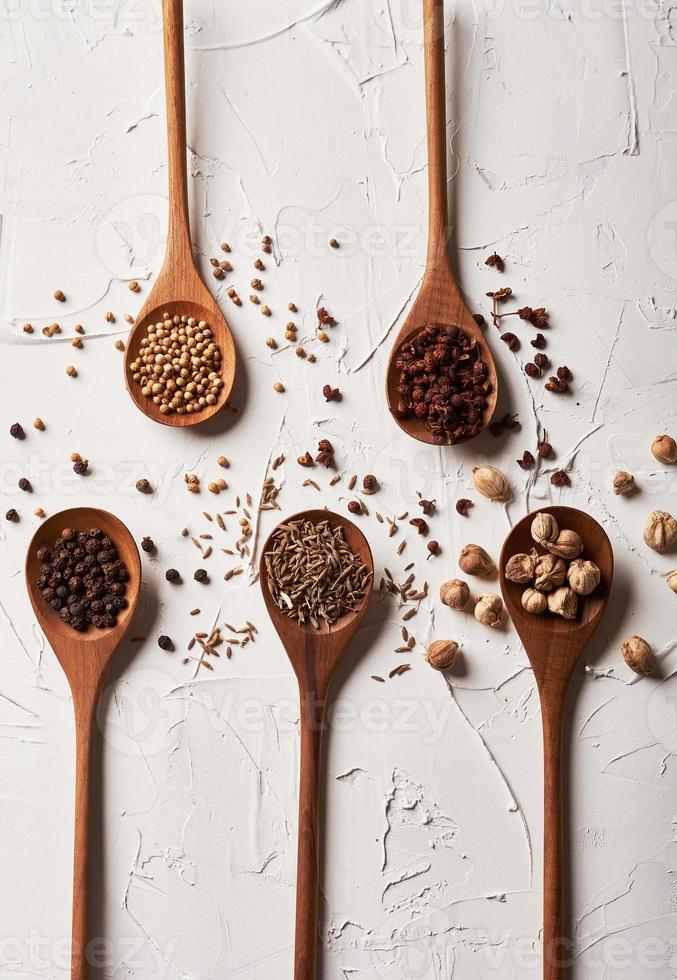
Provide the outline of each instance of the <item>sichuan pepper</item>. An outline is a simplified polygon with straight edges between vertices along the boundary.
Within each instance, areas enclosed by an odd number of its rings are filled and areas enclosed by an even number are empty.
[[[399,398],[396,414],[401,418],[416,418],[422,421],[436,443],[449,445],[474,436],[482,429],[483,420],[492,386],[476,340],[466,335],[456,326],[429,325],[400,348],[395,363],[398,373],[397,391]]]

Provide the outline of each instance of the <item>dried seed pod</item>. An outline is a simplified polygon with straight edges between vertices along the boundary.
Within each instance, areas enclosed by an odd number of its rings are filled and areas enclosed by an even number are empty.
[[[40,431],[44,431],[45,425],[41,418],[37,417],[33,422],[33,427]]]
[[[628,494],[635,490],[636,485],[634,476],[627,471],[619,470],[614,475],[612,481],[612,487],[614,494],[619,495]]]
[[[506,564],[505,573],[507,579],[512,582],[520,584],[526,584],[532,581],[535,573],[537,556],[535,550],[530,554],[520,553],[511,557]]]
[[[534,541],[541,547],[546,548],[558,538],[559,534],[559,526],[557,520],[552,514],[545,512],[541,512],[535,516],[531,526],[531,534]]]
[[[567,579],[570,587],[579,595],[588,595],[594,591],[600,583],[601,577],[601,572],[597,565],[591,561],[587,560],[578,559],[571,562],[567,570]]]
[[[576,618],[578,609],[578,598],[575,592],[569,586],[562,586],[547,596],[548,607],[551,612],[568,620],[573,620]]]
[[[454,609],[462,609],[466,607],[470,599],[470,589],[465,581],[458,579],[453,579],[442,584],[440,588],[440,598],[443,604]]]
[[[495,564],[492,558],[482,547],[475,544],[469,544],[462,549],[459,559],[459,566],[466,574],[484,577],[489,577],[495,574],[496,568]]]
[[[556,540],[547,545],[549,551],[553,554],[568,560],[571,560],[578,557],[583,550],[583,542],[579,534],[572,530],[564,530],[561,531]]]
[[[497,467],[487,464],[473,469],[473,482],[476,489],[484,496],[492,500],[503,500],[508,496],[509,485],[505,476]]]
[[[540,614],[546,611],[548,605],[546,596],[541,592],[533,588],[527,588],[524,592],[521,598],[521,603],[526,612],[533,614]]]
[[[674,464],[677,460],[677,443],[674,438],[666,434],[663,434],[656,437],[651,446],[651,450],[655,458],[660,462],[667,464]]]
[[[649,516],[644,529],[643,536],[645,543],[651,548],[659,553],[667,551],[677,540],[677,522],[667,511],[655,510]]]
[[[437,640],[429,644],[426,654],[426,660],[430,666],[437,670],[441,671],[451,668],[456,660],[459,648],[459,644],[454,641],[448,640]]]
[[[502,600],[498,595],[491,593],[484,593],[478,599],[474,611],[474,616],[476,620],[484,625],[495,627],[500,626],[503,618],[503,604]]]
[[[566,564],[564,560],[554,555],[549,554],[540,557],[537,561],[536,565],[534,583],[535,588],[540,591],[549,592],[558,587],[564,584],[566,577]]]
[[[624,659],[627,665],[636,673],[642,675],[649,675],[653,672],[655,665],[655,658],[652,650],[648,643],[642,638],[635,635],[622,643],[621,648]]]
[[[677,568],[669,573],[666,578],[668,585],[673,592],[677,593]]]

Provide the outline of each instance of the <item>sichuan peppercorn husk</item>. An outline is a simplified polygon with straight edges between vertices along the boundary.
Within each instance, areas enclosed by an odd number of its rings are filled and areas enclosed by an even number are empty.
[[[397,413],[400,418],[416,418],[422,421],[437,443],[450,445],[477,435],[483,427],[483,417],[488,405],[492,387],[487,366],[482,358],[481,349],[476,340],[463,332],[459,327],[429,325],[402,345],[395,361],[398,378],[397,390],[398,398]]]

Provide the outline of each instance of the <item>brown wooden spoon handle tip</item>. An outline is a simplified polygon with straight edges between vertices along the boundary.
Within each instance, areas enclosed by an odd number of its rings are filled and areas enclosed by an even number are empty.
[[[183,0],[163,0],[164,51],[167,116],[168,147],[169,208],[168,257],[178,261],[192,258],[188,201],[185,78],[183,14]]]
[[[324,723],[324,701],[314,699],[312,695],[301,694],[301,731],[297,877],[296,892],[295,980],[316,980],[317,972],[318,923],[318,903],[320,844],[319,808],[322,739]]]

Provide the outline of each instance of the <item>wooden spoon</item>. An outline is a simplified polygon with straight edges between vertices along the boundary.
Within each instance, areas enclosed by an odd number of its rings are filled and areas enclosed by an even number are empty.
[[[169,202],[169,223],[167,247],[164,263],[156,282],[134,324],[126,347],[124,367],[126,387],[137,407],[150,418],[166,425],[180,427],[203,423],[225,406],[232,392],[236,374],[236,351],[230,328],[218,304],[205,284],[195,264],[191,244],[187,178],[183,13],[183,0],[163,0],[164,45],[168,138]],[[221,373],[223,384],[217,403],[196,413],[180,415],[173,413],[164,416],[153,401],[142,394],[140,384],[133,379],[130,365],[138,358],[141,342],[149,327],[161,321],[164,313],[181,316],[185,314],[207,322],[221,351],[222,362]]]
[[[574,667],[602,618],[608,603],[614,571],[614,560],[611,544],[603,528],[588,514],[573,508],[555,506],[531,513],[516,525],[508,536],[502,550],[500,565],[501,586],[507,609],[525,648],[534,672],[540,696],[543,728],[545,770],[544,787],[545,812],[544,821],[544,980],[552,980],[565,976],[568,944],[565,929],[563,842],[562,767],[562,743],[567,694]],[[540,615],[526,613],[521,604],[521,596],[526,587],[508,581],[505,576],[505,564],[514,554],[530,552],[534,545],[530,530],[535,514],[546,512],[555,516],[560,528],[576,531],[585,543],[582,557],[592,560],[601,570],[601,583],[592,595],[579,598],[579,614],[576,620],[568,621],[547,612]]]
[[[319,809],[321,746],[329,684],[342,656],[363,620],[373,589],[373,560],[369,544],[360,530],[349,520],[326,510],[309,510],[294,515],[286,521],[308,520],[317,523],[327,521],[332,528],[342,527],[348,545],[372,573],[366,592],[359,606],[338,620],[330,629],[315,630],[310,624],[300,625],[288,618],[277,606],[269,590],[264,555],[270,549],[272,534],[263,547],[260,568],[260,581],[266,608],[284,646],[299,684],[301,737],[295,950],[295,980],[316,980],[319,865]]]
[[[102,510],[83,507],[57,513],[40,525],[29,546],[25,566],[26,581],[30,599],[38,622],[64,670],[71,689],[75,719],[76,759],[74,860],[71,980],[87,980],[88,970],[85,953],[88,940],[88,896],[90,777],[91,747],[98,701],[107,668],[131,623],[137,603],[141,584],[141,567],[137,547],[129,531],[119,519]],[[78,633],[62,621],[58,613],[43,599],[37,586],[41,563],[36,555],[41,546],[51,547],[65,528],[85,531],[96,527],[104,531],[114,544],[129,573],[126,595],[128,608],[120,612],[116,627],[101,630],[90,627],[86,633]]]
[[[448,251],[449,228],[447,194],[447,160],[443,0],[423,0],[426,89],[429,192],[429,222],[427,263],[422,285],[409,316],[399,332],[389,359],[386,382],[388,408],[400,427],[409,435],[427,444],[438,444],[421,419],[402,417],[398,409],[398,373],[395,363],[402,345],[427,325],[455,325],[477,342],[488,372],[487,377],[492,387],[477,435],[487,427],[495,411],[498,394],[498,380],[494,359],[482,331],[466,306],[453,276]]]

